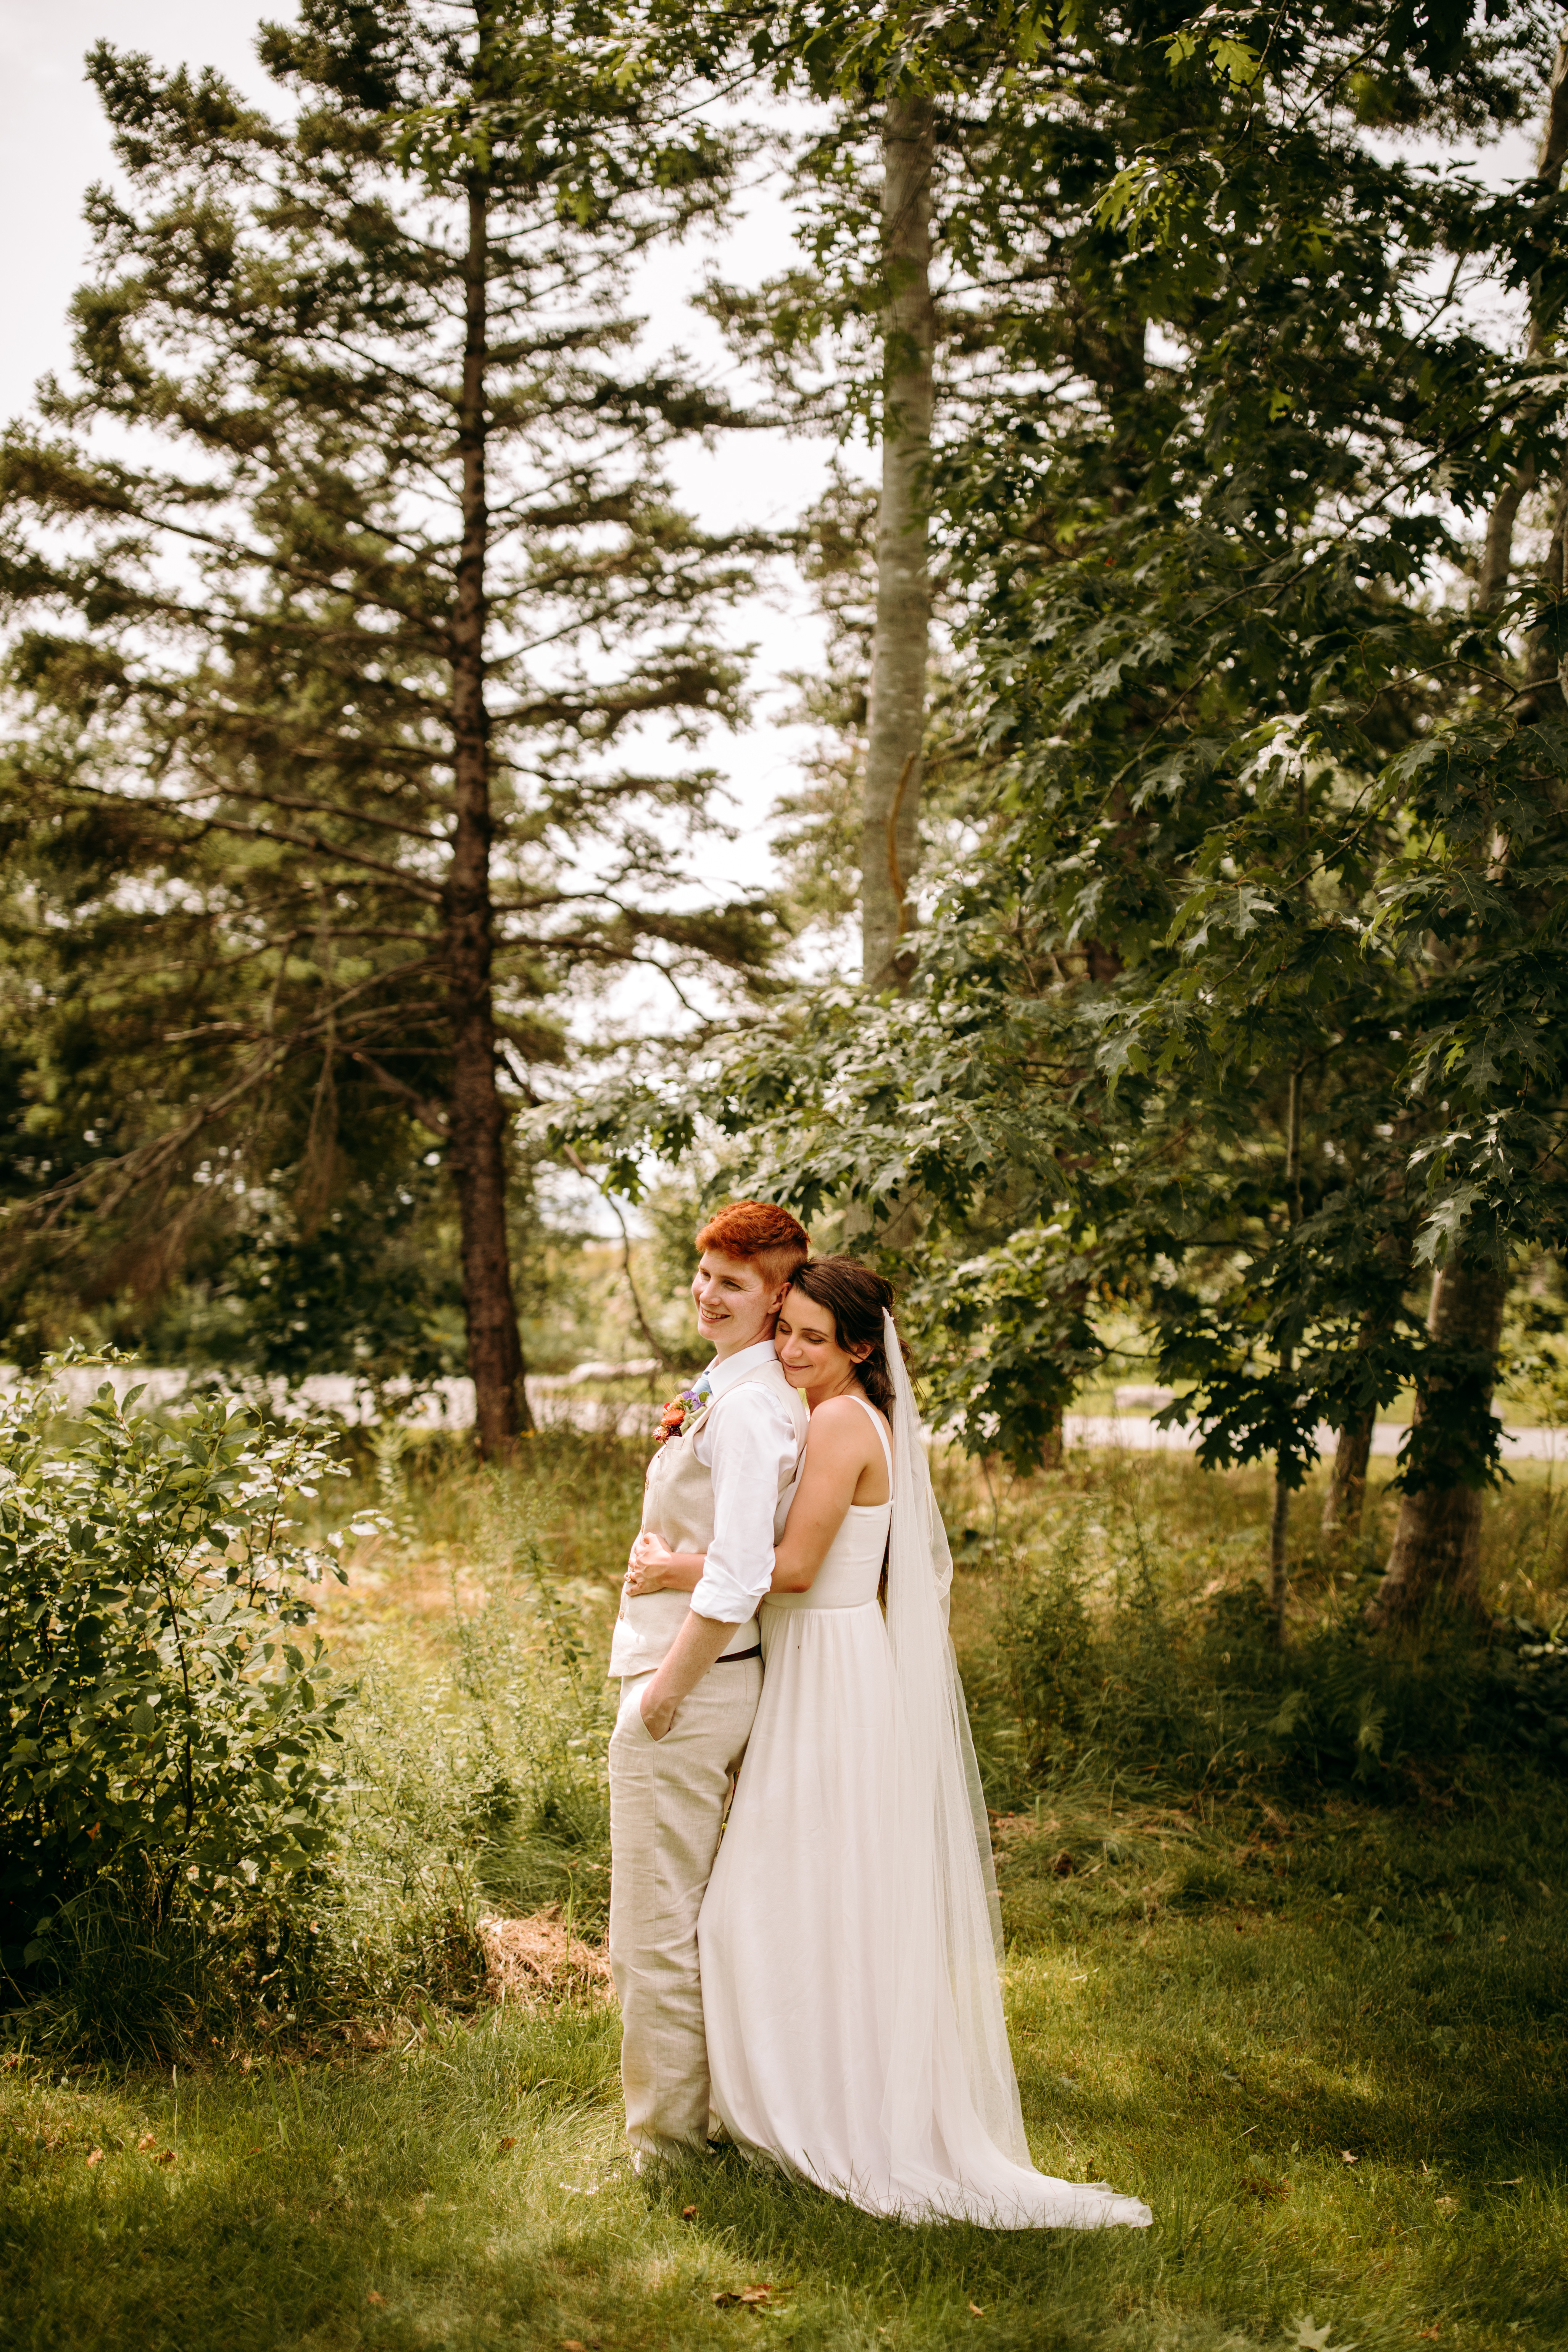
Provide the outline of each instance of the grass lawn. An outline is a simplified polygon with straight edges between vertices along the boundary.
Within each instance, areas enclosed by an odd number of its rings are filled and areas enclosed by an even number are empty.
[[[1012,2032],[1033,2154],[1043,2169],[1143,2195],[1156,2216],[1147,2233],[1008,2233],[888,2224],[747,2168],[733,2151],[658,2181],[634,2178],[622,2150],[616,2018],[603,2009],[438,2008],[401,1990],[381,2002],[384,2045],[373,2053],[314,2022],[212,2008],[225,2047],[195,2030],[177,2071],[68,2070],[25,2042],[0,2063],[0,2343],[6,2352],[262,2352],[262,2347],[1028,2347],[1162,2352],[1567,2347],[1568,1792],[1500,1759],[1428,1776],[1441,1800],[1378,1806],[1330,1798],[1303,1811],[1251,1801],[1033,1793],[994,1646],[1008,1580],[1068,1552],[1109,1586],[1132,1559],[1153,1559],[1171,1606],[1195,1609],[1258,1572],[1268,1507],[1261,1473],[1205,1479],[1187,1464],[1139,1460],[994,1489],[948,1463],[943,1501],[965,1560],[953,1612],[999,1829]],[[362,1557],[325,1620],[335,1655],[367,1679],[350,1749],[362,1791],[339,1875],[339,1933],[392,1933],[400,1902],[526,1910],[564,1890],[590,1934],[602,1915],[603,1648],[641,1474],[640,1447],[544,1440],[517,1492],[469,1475],[416,1475],[399,1505],[402,1532]],[[1566,1565],[1556,1486],[1531,1473],[1489,1505],[1489,1589],[1500,1609],[1559,1610]],[[579,1678],[528,1679],[552,1653],[516,1569],[537,1537],[584,1644]],[[486,1807],[544,1772],[576,1845],[503,1851]],[[1301,1623],[1366,1569],[1313,1556],[1311,1496],[1298,1510]],[[1366,1554],[1386,1537],[1387,1498],[1373,1493]]]
[[[1543,2347],[1568,2344],[1563,1955],[1568,1903],[1558,1885],[1568,1824],[1560,1799],[1533,1792],[1503,1816],[1481,1807],[1439,1821],[1346,1808],[1299,1822],[1106,1811],[1103,1798],[1018,1822],[1003,1835],[1011,2018],[1031,2144],[1042,2168],[1142,2193],[1157,2216],[1148,2233],[1003,2233],[890,2225],[751,2172],[733,2152],[656,2184],[634,2178],[621,2151],[615,2019],[601,2011],[426,2019],[381,2054],[243,2063],[117,2080],[47,2069],[22,2053],[1,2077],[0,2336],[16,2352],[78,2347],[234,2352],[273,2347],[703,2346],[1226,2347],[1301,2346]]]

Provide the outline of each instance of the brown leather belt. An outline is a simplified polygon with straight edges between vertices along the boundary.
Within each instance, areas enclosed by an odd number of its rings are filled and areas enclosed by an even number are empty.
[[[715,1664],[740,1663],[762,1656],[762,1648],[760,1643],[752,1650],[737,1654],[722,1653]]]

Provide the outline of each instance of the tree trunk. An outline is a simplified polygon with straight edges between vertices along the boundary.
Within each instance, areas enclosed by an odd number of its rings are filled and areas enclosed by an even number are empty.
[[[1526,460],[1511,482],[1504,486],[1489,516],[1474,597],[1475,610],[1484,613],[1501,603],[1511,573],[1513,536],[1520,505],[1537,479],[1534,460]],[[1559,187],[1568,154],[1568,41],[1560,41],[1556,50],[1546,113],[1538,151],[1536,174],[1552,189]],[[1536,357],[1543,347],[1542,323],[1532,308],[1526,355]]]
[[[1269,1559],[1269,1613],[1272,1636],[1277,1644],[1284,1645],[1289,1590],[1288,1541],[1290,1489],[1277,1456],[1270,1528]],[[1293,1230],[1301,1222],[1302,1207],[1300,1167],[1302,1089],[1302,1072],[1300,1066],[1291,1072],[1289,1083],[1287,1118],[1286,1194],[1289,1223]],[[1288,1378],[1293,1369],[1293,1349],[1281,1349],[1280,1369]]]
[[[1479,1565],[1481,1496],[1475,1488],[1434,1486],[1403,1498],[1386,1572],[1366,1612],[1368,1623],[1380,1627],[1415,1626],[1434,1600],[1479,1612]],[[1478,1265],[1456,1249],[1436,1280],[1427,1326],[1432,1337],[1463,1348],[1494,1366],[1507,1286],[1505,1275],[1489,1265]],[[1479,611],[1496,606],[1507,592],[1512,563],[1513,534],[1519,506],[1536,478],[1533,462],[1527,462],[1500,493],[1489,519],[1474,600]],[[1537,161],[1537,176],[1554,189],[1560,185],[1568,153],[1568,41],[1558,42]],[[1556,500],[1547,568],[1552,585],[1562,593],[1568,485],[1566,480]],[[1526,656],[1529,679],[1541,698],[1558,667],[1541,633],[1535,634]],[[1544,348],[1542,323],[1533,308],[1526,352],[1533,358]],[[1477,1385],[1476,1410],[1489,1412],[1494,1374],[1489,1372]],[[1495,847],[1500,863],[1510,854],[1507,838],[1500,834]]]
[[[1329,1486],[1321,1512],[1321,1531],[1324,1541],[1332,1544],[1354,1539],[1360,1529],[1374,1420],[1373,1409],[1369,1407],[1347,1421],[1339,1434]]]
[[[451,1032],[449,1165],[458,1203],[468,1367],[476,1387],[476,1436],[484,1459],[501,1457],[531,1423],[511,1280],[507,1227],[506,1108],[498,1089],[492,992],[491,818],[489,728],[485,697],[486,565],[488,541],[486,417],[488,193],[481,178],[470,184],[466,282],[466,331],[458,426],[461,474],[462,535],[451,628],[454,827],[443,902]]]
[[[1387,1569],[1366,1612],[1368,1623],[1379,1629],[1414,1628],[1435,1602],[1479,1614],[1479,1568],[1482,1496],[1475,1487],[1432,1486],[1403,1497]],[[1507,1282],[1506,1272],[1455,1249],[1435,1281],[1427,1329],[1436,1343],[1465,1352],[1475,1369],[1458,1375],[1468,1391],[1464,1402],[1477,1418],[1489,1411]],[[1417,1397],[1416,1420],[1423,1418],[1424,1400]]]
[[[924,477],[931,451],[934,323],[930,282],[930,205],[934,149],[931,103],[919,96],[889,100],[884,131],[883,257],[889,294],[884,331],[884,411],[882,471],[877,543],[878,584],[861,848],[863,981],[869,990],[905,985],[912,960],[900,944],[910,925],[910,897],[918,849],[931,600]]]

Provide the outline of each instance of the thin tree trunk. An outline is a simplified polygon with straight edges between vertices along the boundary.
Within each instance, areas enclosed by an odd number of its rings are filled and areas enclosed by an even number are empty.
[[[1477,1610],[1481,1496],[1471,1488],[1434,1486],[1403,1498],[1386,1572],[1366,1612],[1369,1623],[1387,1627],[1416,1624],[1435,1598]],[[1433,1338],[1464,1348],[1489,1367],[1495,1366],[1507,1277],[1456,1249],[1435,1281],[1427,1328]],[[1529,460],[1500,495],[1489,520],[1474,601],[1480,611],[1498,604],[1507,592],[1512,563],[1512,535],[1521,501],[1537,477]],[[1555,57],[1547,111],[1537,159],[1537,176],[1556,189],[1568,158],[1568,41],[1560,41]],[[1568,487],[1557,499],[1546,572],[1552,586],[1562,593],[1563,531],[1568,499]],[[1557,666],[1541,632],[1528,648],[1527,668],[1531,684],[1542,690],[1554,677]],[[1489,1368],[1476,1383],[1477,1413],[1489,1412],[1495,1371]],[[1543,349],[1542,321],[1533,310],[1526,351],[1532,358]],[[1500,834],[1494,845],[1500,868],[1510,854],[1507,837]]]
[[[1479,1574],[1482,1495],[1473,1487],[1434,1486],[1403,1497],[1387,1569],[1366,1611],[1368,1623],[1381,1629],[1415,1628],[1434,1602],[1479,1614]],[[1477,1418],[1489,1411],[1507,1282],[1505,1272],[1455,1247],[1436,1279],[1428,1319],[1429,1335],[1438,1345],[1464,1351],[1472,1368],[1457,1375],[1466,1388],[1465,1404]],[[1416,1420],[1424,1418],[1426,1401],[1417,1396]]]
[[[1324,1541],[1332,1544],[1352,1540],[1360,1531],[1374,1421],[1374,1410],[1370,1406],[1348,1419],[1339,1433],[1329,1486],[1321,1512],[1321,1531]]]
[[[1281,1474],[1277,1461],[1270,1528],[1270,1622],[1275,1643],[1284,1644],[1288,1593],[1288,1534],[1290,1489]],[[1302,1074],[1299,1066],[1290,1075],[1288,1096],[1286,1184],[1289,1219],[1292,1228],[1301,1221],[1300,1159]],[[1288,1376],[1293,1369],[1293,1350],[1288,1348],[1281,1351],[1281,1370]]]
[[[1329,1487],[1321,1514],[1321,1535],[1331,1547],[1356,1538],[1360,1531],[1364,1502],[1366,1479],[1375,1420],[1375,1405],[1370,1404],[1348,1417],[1339,1434]],[[1391,1326],[1384,1314],[1370,1309],[1362,1318],[1357,1342],[1358,1353],[1367,1354],[1379,1338],[1385,1338]],[[1399,1265],[1402,1291],[1408,1280],[1408,1259],[1391,1234],[1384,1234],[1377,1245],[1378,1253],[1389,1265]]]
[[[1536,479],[1535,461],[1527,460],[1500,494],[1489,518],[1473,601],[1478,613],[1495,608],[1506,593],[1512,566],[1512,544],[1519,507]],[[1554,189],[1559,186],[1568,154],[1568,41],[1560,41],[1556,50],[1546,113],[1537,156],[1536,175]],[[1535,358],[1543,347],[1542,323],[1532,310],[1526,355]]]
[[[1379,1627],[1414,1626],[1439,1594],[1447,1603],[1479,1610],[1479,1562],[1481,1497],[1473,1488],[1434,1486],[1403,1498],[1387,1570],[1366,1612],[1368,1622]],[[1506,1276],[1455,1249],[1435,1282],[1427,1328],[1433,1338],[1463,1347],[1494,1368],[1506,1291]],[[1536,478],[1534,465],[1528,461],[1500,493],[1489,520],[1474,601],[1480,611],[1497,605],[1507,592],[1512,563],[1513,531],[1521,501]],[[1568,157],[1568,39],[1558,43],[1537,162],[1537,176],[1557,189]],[[1563,589],[1564,523],[1568,517],[1567,478],[1556,501],[1546,573],[1559,594]],[[1527,667],[1530,684],[1543,691],[1558,669],[1541,632],[1528,648]],[[1495,1369],[1477,1382],[1475,1403],[1479,1414],[1490,1409]],[[1532,358],[1543,349],[1542,321],[1533,310],[1526,351]],[[1494,847],[1500,866],[1509,856],[1509,841],[1500,834]]]
[[[489,526],[486,476],[486,413],[488,190],[478,177],[469,189],[465,345],[458,428],[462,471],[462,534],[451,632],[455,821],[444,905],[451,1030],[451,1093],[448,1159],[458,1202],[468,1366],[476,1389],[476,1429],[480,1454],[488,1460],[506,1454],[520,1431],[531,1426],[512,1287],[507,1225],[506,1108],[498,1089],[492,989],[493,918],[490,887],[491,817],[489,727],[485,698],[486,567]]]
[[[910,926],[910,899],[918,849],[931,604],[924,478],[931,449],[934,324],[930,279],[930,210],[934,147],[931,103],[916,95],[889,101],[884,130],[883,258],[889,291],[884,331],[884,429],[877,546],[878,584],[861,848],[863,981],[869,990],[905,985],[911,960],[900,945]]]

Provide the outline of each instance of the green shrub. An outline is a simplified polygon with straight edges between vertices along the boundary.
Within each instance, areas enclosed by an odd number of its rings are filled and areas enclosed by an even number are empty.
[[[129,1923],[125,1935],[158,1934],[175,1913],[204,1921],[307,1870],[326,1845],[329,1812],[342,1788],[332,1735],[347,1693],[334,1687],[314,1622],[313,1588],[339,1568],[340,1535],[309,1545],[294,1510],[341,1473],[330,1438],[309,1425],[278,1428],[214,1395],[173,1412],[136,1412],[137,1390],[119,1404],[107,1383],[74,1422],[47,1379],[0,1402],[0,1939],[9,1971],[45,1961],[63,1906],[99,1897]]]
[[[1336,1785],[1394,1790],[1429,1771],[1447,1772],[1467,1754],[1531,1755],[1548,1769],[1568,1769],[1568,1646],[1549,1629],[1512,1618],[1479,1641],[1470,1625],[1429,1625],[1419,1644],[1390,1644],[1365,1634],[1355,1591],[1330,1600],[1282,1650],[1274,1643],[1263,1587],[1251,1580],[1194,1599],[1163,1584],[1135,1518],[1129,1532],[1089,1523],[1100,1551],[1091,1559],[1083,1511],[1054,1529],[1050,1561],[1016,1577],[998,1627],[1004,1667],[1037,1778],[1089,1769],[1183,1789],[1267,1787],[1302,1793]],[[1105,1511],[1104,1496],[1084,1507]]]

